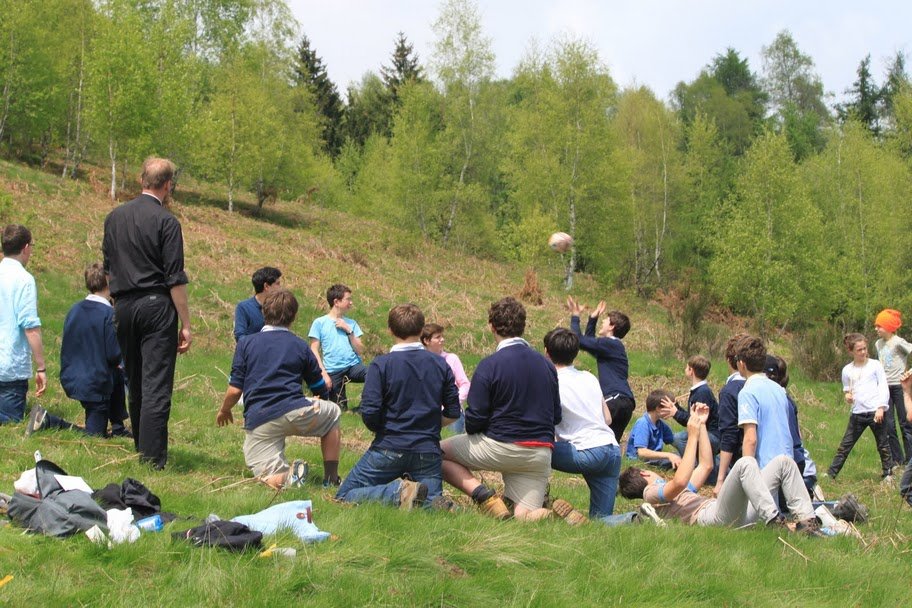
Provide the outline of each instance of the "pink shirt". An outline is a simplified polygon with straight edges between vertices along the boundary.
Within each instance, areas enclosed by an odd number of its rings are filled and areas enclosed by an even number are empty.
[[[460,405],[465,403],[470,387],[470,382],[465,372],[462,364],[458,356],[452,353],[443,352],[441,354],[453,372],[458,390]]]

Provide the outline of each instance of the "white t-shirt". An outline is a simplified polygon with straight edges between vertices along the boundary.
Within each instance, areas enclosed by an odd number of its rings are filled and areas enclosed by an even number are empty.
[[[602,405],[603,398],[599,382],[591,373],[571,367],[557,369],[562,410],[562,422],[554,428],[558,440],[570,442],[577,450],[584,450],[607,445],[618,445],[615,435],[605,421]]]
[[[879,361],[868,358],[864,365],[857,367],[852,361],[844,367],[842,373],[842,381],[845,393],[852,392],[854,398],[851,411],[853,414],[874,413],[880,406],[889,409],[889,391],[884,369]]]

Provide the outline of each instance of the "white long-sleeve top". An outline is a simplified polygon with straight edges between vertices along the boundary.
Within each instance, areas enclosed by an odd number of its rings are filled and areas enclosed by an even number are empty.
[[[851,412],[854,414],[871,413],[875,412],[878,408],[883,407],[885,411],[889,409],[889,390],[884,368],[878,360],[868,359],[861,367],[853,362],[846,365],[842,371],[842,380],[844,392],[853,394],[854,399]]]

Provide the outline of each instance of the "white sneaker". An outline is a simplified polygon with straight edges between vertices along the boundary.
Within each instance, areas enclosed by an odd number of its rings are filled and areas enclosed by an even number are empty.
[[[653,522],[657,527],[663,528],[667,526],[666,522],[658,515],[654,507],[649,503],[644,502],[640,506],[638,510],[639,515],[644,518],[647,518]]]
[[[825,497],[822,489],[819,484],[815,484],[812,490],[812,496],[813,500],[821,502],[825,502]]]
[[[893,475],[889,474],[885,476],[884,476],[881,483],[883,486],[887,486],[892,487],[894,484],[894,480]]]

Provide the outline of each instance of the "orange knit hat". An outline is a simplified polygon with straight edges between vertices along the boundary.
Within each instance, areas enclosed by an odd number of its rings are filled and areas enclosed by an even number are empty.
[[[895,333],[902,325],[901,313],[899,311],[892,309],[884,309],[876,316],[874,324],[891,333]]]

